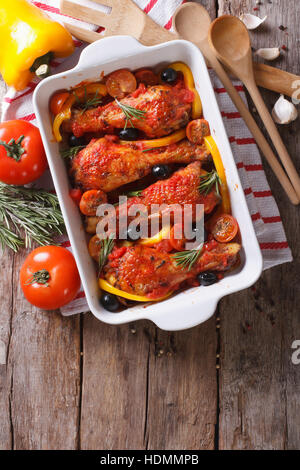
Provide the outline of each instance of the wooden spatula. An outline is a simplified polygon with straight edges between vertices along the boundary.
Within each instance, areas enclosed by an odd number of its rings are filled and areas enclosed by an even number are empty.
[[[152,45],[180,38],[177,34],[168,31],[157,24],[146,14],[131,0],[93,0],[94,2],[111,8],[110,14],[103,13],[94,8],[81,5],[74,3],[70,0],[61,0],[60,7],[62,13],[91,23],[96,24],[105,28],[104,33],[99,33],[68,24],[64,24],[73,36],[90,43],[107,36],[118,35],[131,35],[145,45]],[[255,79],[257,84],[262,87],[291,97],[295,92],[294,84],[300,80],[300,76],[294,75],[276,68],[261,64],[254,63],[254,69]]]
[[[100,34],[92,31],[88,31],[82,28],[68,24],[65,25],[72,35],[90,43],[107,36],[120,35],[131,35],[145,45],[152,45],[176,39],[176,36],[157,24],[131,0],[93,0],[93,2],[112,8],[109,14],[101,12],[99,10],[75,3],[69,0],[61,0],[60,7],[62,13],[90,23],[96,24],[105,28],[104,32]]]

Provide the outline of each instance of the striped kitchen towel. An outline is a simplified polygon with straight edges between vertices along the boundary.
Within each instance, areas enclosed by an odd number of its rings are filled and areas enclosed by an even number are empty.
[[[264,270],[280,264],[292,261],[292,255],[288,245],[278,208],[272,194],[264,172],[259,151],[253,138],[222,85],[212,70],[209,71],[231,145],[259,243],[262,251],[264,262]],[[4,99],[2,116],[2,120],[17,119],[23,119],[36,124],[32,101],[32,94],[38,82],[37,80],[33,80],[26,89],[21,92],[16,93],[13,89],[9,89]],[[150,15],[152,19],[169,30],[172,28],[172,16],[176,8],[186,0],[135,0],[138,6]],[[98,26],[87,24],[61,14],[59,8],[59,0],[44,0],[40,2],[32,0],[32,3],[46,12],[55,20],[69,22],[85,28],[102,31]],[[52,69],[60,72],[69,69],[75,65],[82,50],[87,45],[75,39],[76,50],[72,57],[62,60],[55,60],[52,65]],[[76,299],[68,305],[61,309],[63,315],[70,315],[88,310],[84,292],[80,291]],[[234,81],[236,88],[246,103],[246,98],[243,86],[240,82]],[[48,174],[42,178],[41,184],[48,188],[52,186],[51,176]],[[90,0],[72,0],[77,3],[89,5]],[[65,238],[61,243],[67,248],[71,249],[69,241]]]

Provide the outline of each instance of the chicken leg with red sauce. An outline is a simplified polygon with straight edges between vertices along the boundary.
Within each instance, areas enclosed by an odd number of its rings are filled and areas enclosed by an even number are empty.
[[[170,221],[175,215],[172,209],[180,210],[182,218],[179,220],[183,220],[183,212],[188,210],[191,211],[192,220],[195,220],[197,205],[203,205],[203,210],[205,214],[210,214],[220,201],[220,197],[217,193],[214,186],[207,194],[199,192],[199,187],[202,175],[207,174],[201,167],[200,162],[194,162],[174,173],[169,179],[158,181],[142,191],[140,195],[128,198],[126,202],[116,207],[116,217],[117,227],[113,226],[112,230],[108,230],[107,234],[112,232],[117,233],[122,233],[127,230],[127,225],[132,221],[134,217],[128,217],[129,210],[135,205],[142,205],[147,217],[151,216],[151,218],[157,217],[160,218],[164,214],[170,213]],[[86,217],[87,229],[88,233],[95,233],[100,217]],[[154,204],[160,206],[157,213],[153,211]],[[122,225],[120,219],[125,220]],[[198,216],[203,216],[198,211]],[[95,256],[98,257],[98,252]],[[106,222],[109,222],[109,218]]]
[[[110,254],[108,262],[105,266],[103,271],[104,277],[111,285],[121,290],[135,295],[146,296],[154,300],[177,290],[183,282],[196,277],[200,272],[209,271],[225,271],[231,268],[236,263],[241,246],[237,243],[225,244],[220,244],[214,241],[205,244],[202,252],[197,261],[190,270],[186,267],[178,266],[176,260],[172,254],[162,252],[153,248],[137,245],[122,249],[120,257],[120,250],[117,249]]]
[[[179,163],[183,163],[187,164],[194,161],[207,162],[211,156],[204,145],[197,145],[192,143],[185,139],[178,143],[144,152],[138,144],[121,142],[117,142],[104,138],[96,140],[92,140],[87,147],[82,150],[71,160],[70,173],[74,180],[75,186],[84,190],[93,189],[100,189],[106,192],[111,191],[130,182],[136,181],[150,173],[153,166],[157,164]]]
[[[167,135],[185,126],[188,122],[190,117],[194,96],[193,92],[182,87],[182,81],[177,86],[161,85],[146,87],[140,84],[140,88],[119,101],[121,104],[129,106],[145,113],[138,118],[132,117],[131,123],[128,123],[124,113],[116,101],[107,104],[107,105],[84,111],[74,110],[71,119],[64,124],[64,129],[69,132],[71,131],[77,138],[86,133],[107,132],[107,130],[115,128],[122,129],[127,125],[131,125],[143,132],[147,136],[151,138],[155,138]]]

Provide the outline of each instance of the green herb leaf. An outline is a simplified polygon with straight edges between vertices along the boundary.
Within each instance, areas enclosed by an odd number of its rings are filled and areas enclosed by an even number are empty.
[[[82,145],[80,146],[76,146],[65,149],[60,150],[60,154],[62,158],[67,159],[71,159],[75,157],[78,153],[80,151],[87,146]]]
[[[114,239],[114,234],[109,234],[111,235],[107,238],[102,240],[103,239],[100,240],[101,246],[99,257],[99,273],[101,272],[103,268],[107,261],[108,256],[112,251],[114,247],[115,242]]]
[[[172,255],[176,261],[176,265],[181,267],[183,270],[188,269],[188,271],[190,271],[198,259],[201,254],[203,247],[203,243],[200,248],[196,250],[194,250],[178,252]]]
[[[97,91],[93,97],[88,98],[87,91],[86,87],[84,87],[84,101],[82,102],[76,93],[77,92],[74,92],[78,106],[82,109],[80,113],[83,113],[89,109],[92,108],[99,106],[102,102],[102,98]]]
[[[125,123],[124,129],[126,129],[128,125],[128,121],[129,121],[132,128],[134,128],[134,126],[132,122],[132,118],[140,120],[145,118],[146,111],[142,110],[139,110],[129,105],[122,103],[117,99],[114,100],[123,112],[126,118]]]
[[[127,193],[126,194],[127,197],[138,197],[142,194],[143,190],[138,190],[134,191],[130,191]]]
[[[199,190],[200,192],[205,194],[206,195],[211,191],[213,186],[215,185],[217,194],[220,195],[220,191],[219,188],[221,184],[221,181],[219,176],[216,170],[212,170],[212,171],[207,173],[207,174],[200,176],[201,181],[199,186]]]
[[[62,234],[65,230],[63,217],[58,202],[57,196],[44,190],[10,185],[0,182],[0,244],[3,250],[6,246],[16,252],[23,245],[30,247],[34,241],[40,245],[54,244],[53,237],[56,235]]]

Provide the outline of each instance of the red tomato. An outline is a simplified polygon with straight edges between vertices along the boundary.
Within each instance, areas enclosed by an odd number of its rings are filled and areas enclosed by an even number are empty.
[[[158,84],[159,82],[158,76],[150,69],[145,68],[141,68],[143,69],[140,69],[135,72],[135,76],[138,84],[143,83],[149,86],[153,86]]]
[[[20,271],[20,282],[24,295],[29,302],[37,307],[47,310],[53,310],[61,307],[74,299],[80,287],[80,279],[74,257],[67,249],[56,246],[40,247],[32,251],[26,259]]]
[[[239,228],[238,223],[234,217],[228,214],[223,214],[217,219],[213,228],[212,233],[216,241],[222,243],[226,243],[232,241],[236,236],[238,232]]]
[[[210,135],[210,130],[209,123],[204,119],[195,119],[188,123],[186,130],[187,138],[193,143],[200,144],[203,142],[203,138]]]
[[[71,198],[74,202],[75,204],[79,206],[82,195],[82,191],[79,189],[71,189],[69,192],[69,194]]]
[[[114,98],[123,98],[127,94],[132,92],[136,89],[137,85],[136,79],[134,75],[129,71],[125,69],[121,69],[111,73],[108,77],[106,81],[107,92]]]
[[[94,189],[95,190],[89,190],[85,192],[84,193],[81,198],[79,206],[82,213],[83,214],[87,216],[96,216],[97,209],[100,204],[103,204],[107,202],[107,195],[102,190],[98,190]]]
[[[61,111],[64,104],[68,98],[69,97],[69,93],[67,92],[58,92],[53,95],[50,100],[50,110],[53,115],[56,115]]]
[[[47,161],[40,133],[37,127],[26,121],[20,120],[13,120],[0,123],[0,180],[6,184],[23,185],[32,182],[41,176],[47,168]]]
[[[179,231],[177,232],[180,233],[180,226],[179,228],[177,224],[171,228],[170,235],[170,243],[175,250],[178,251],[183,251],[185,248],[186,240],[183,233],[183,229],[181,229],[182,231],[182,235],[180,239],[176,238],[175,237],[176,234],[175,231]]]

